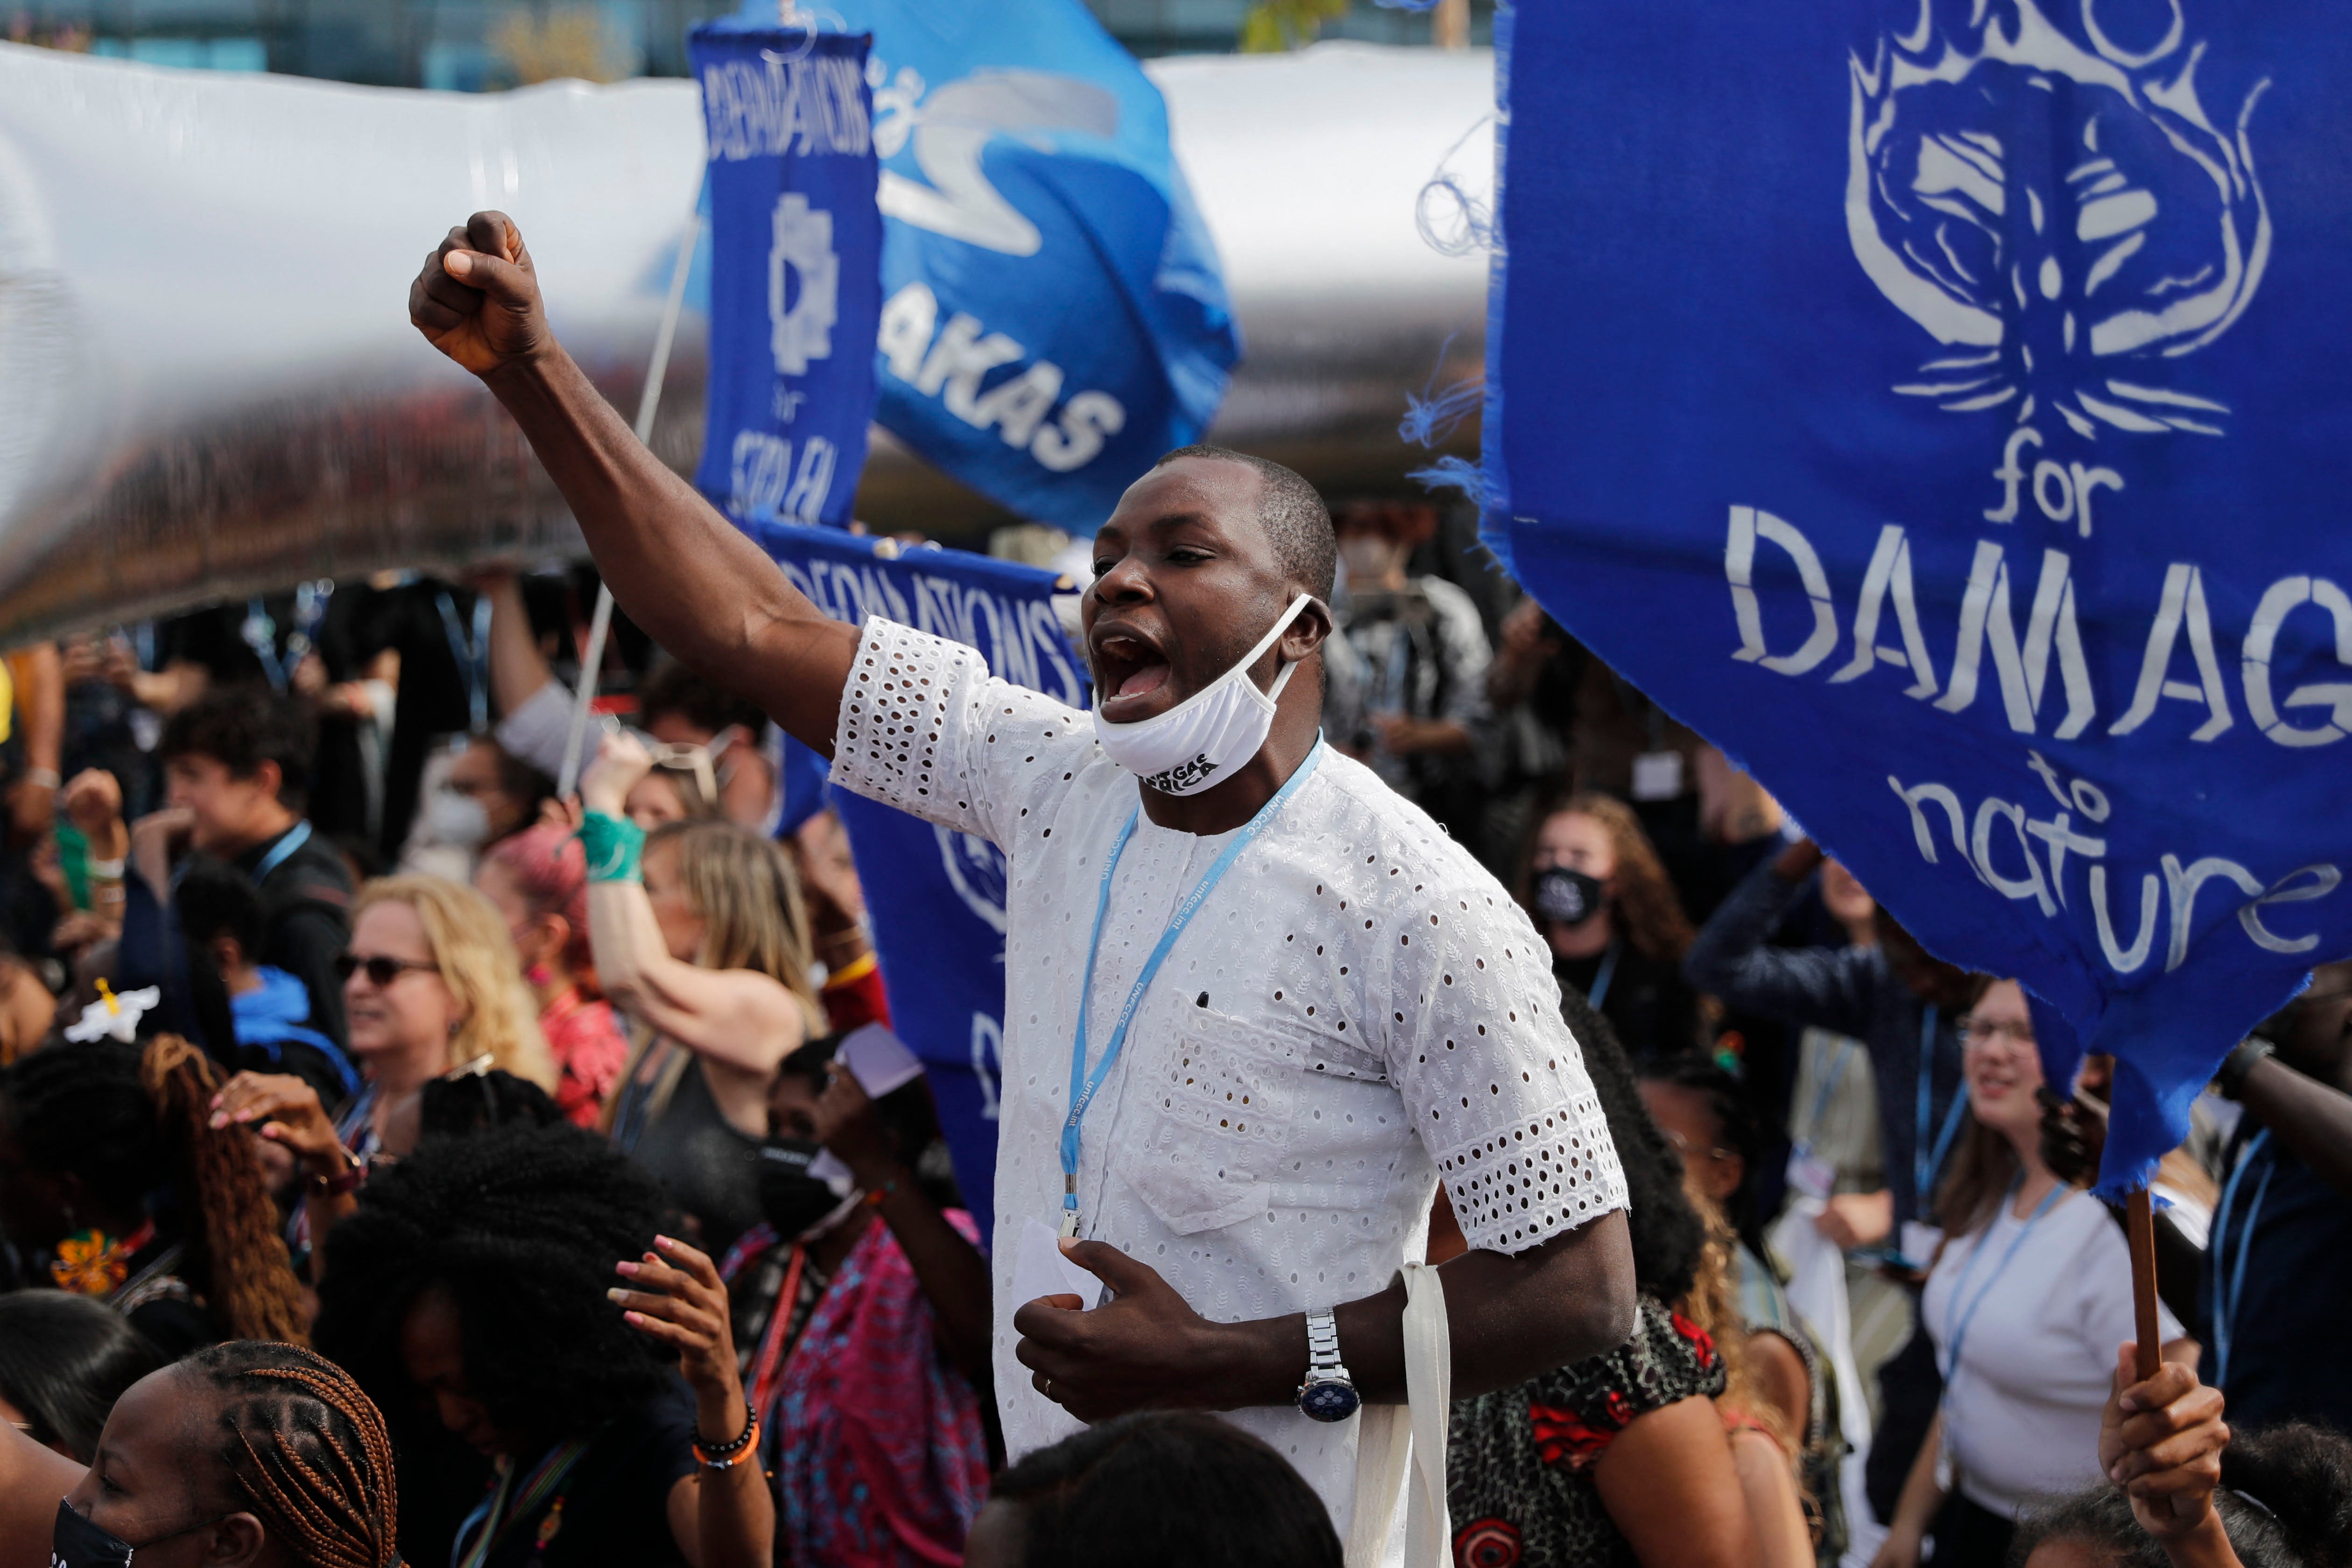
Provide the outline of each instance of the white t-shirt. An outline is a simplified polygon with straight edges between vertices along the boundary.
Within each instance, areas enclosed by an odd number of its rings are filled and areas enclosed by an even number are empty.
[[[1424,1248],[1426,1214],[1441,1173],[1470,1247],[1516,1253],[1626,1204],[1623,1176],[1539,938],[1506,891],[1433,821],[1360,765],[1327,748],[1316,768],[1210,895],[1165,961],[1084,1122],[1077,1187],[1084,1236],[1109,1242],[1152,1267],[1207,1319],[1238,1322],[1326,1307],[1379,1292]],[[1008,1449],[1016,1458],[1080,1429],[1014,1358],[1013,1270],[1024,1219],[1058,1225],[1064,1185],[1059,1155],[1078,1004],[1105,859],[1140,797],[1137,780],[1102,754],[1087,715],[990,675],[973,650],[876,618],[867,621],[841,708],[833,778],[846,788],[999,845],[1008,857],[1006,971],[993,1272],[995,1384]],[[1090,1006],[1089,1071],[1099,1059],[1129,990],[1177,907],[1234,835],[1201,837],[1159,827],[1140,814],[1114,877]],[[1357,1421],[1320,1425],[1283,1406],[1230,1416],[1281,1450],[1325,1500],[1344,1539],[1351,1512]]]
[[[2119,1344],[2136,1337],[2128,1250],[2121,1230],[2102,1204],[2086,1192],[2067,1191],[2009,1254],[2025,1227],[2006,1201],[1988,1227],[1948,1243],[1924,1289],[1923,1310],[1940,1364],[1948,1367],[1956,1317],[1981,1297],[1964,1331],[1958,1372],[1948,1372],[1944,1442],[1962,1491],[1979,1505],[2011,1519],[2036,1499],[2079,1490],[2101,1480],[2095,1447]],[[2180,1337],[2182,1328],[2169,1312],[2159,1309],[2165,1340]]]

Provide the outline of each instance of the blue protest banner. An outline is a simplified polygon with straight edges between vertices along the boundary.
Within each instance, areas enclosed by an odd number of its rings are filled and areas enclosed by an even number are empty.
[[[865,37],[772,29],[701,29],[689,36],[689,54],[701,94],[707,132],[710,332],[705,443],[695,485],[739,523],[782,520],[845,524],[850,518],[876,399],[872,350],[879,316],[881,232]]]
[[[1745,5],[1603,0],[1504,10],[1507,132],[1485,431],[1487,538],[1573,633],[1752,770],[1937,954],[2023,983],[2119,1069],[2105,1185],[2127,1186],[2183,1134],[2188,1103],[2236,1038],[2294,991],[2312,964],[2352,954],[2352,822],[2342,782],[2352,727],[2352,295],[2342,276],[2352,236],[2339,150],[2352,141],[2352,34],[2321,0],[1767,0]]]
[[[846,829],[866,897],[896,1032],[924,1060],[966,1204],[978,1217],[992,1214],[1004,988],[1005,858],[994,844],[928,823],[845,789],[830,794]],[[982,651],[992,673],[1084,710],[1090,701],[1085,669],[1062,631],[1053,602],[1055,573],[964,551],[928,547],[898,552],[887,542],[834,529],[755,524],[748,529],[802,593],[836,620],[856,624],[871,612]]]
[[[1022,516],[1091,534],[1129,481],[1165,451],[1197,440],[1217,409],[1241,348],[1218,260],[1171,149],[1166,108],[1159,91],[1078,0],[1003,0],[988,6],[928,5],[919,0],[836,0],[824,10],[875,37],[870,68],[885,226],[879,422],[933,463]],[[730,26],[775,22],[775,0],[751,0]]]

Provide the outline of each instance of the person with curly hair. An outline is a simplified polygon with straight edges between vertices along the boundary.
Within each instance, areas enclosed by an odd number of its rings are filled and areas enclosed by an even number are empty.
[[[1636,1061],[1672,1056],[1704,1046],[1696,996],[1679,970],[1695,934],[1658,855],[1633,809],[1612,797],[1588,791],[1569,796],[1538,815],[1518,893],[1553,953],[1553,971],[1561,985],[1587,996]]]
[[[627,1563],[635,1567],[769,1568],[774,1504],[757,1460],[760,1435],[739,1379],[724,1288],[702,1252],[657,1233],[663,1197],[650,1179],[595,1135],[559,1124],[436,1140],[360,1190],[357,1210],[327,1238],[316,1339],[399,1423],[410,1511],[403,1548],[413,1561],[477,1568]],[[436,1463],[436,1434],[446,1433],[488,1462],[488,1473]]]
[[[2185,1364],[2168,1363],[2148,1380],[2138,1380],[2133,1345],[2120,1345],[2112,1389],[2103,1417],[2097,1457],[2106,1479],[2037,1508],[2022,1521],[2010,1562],[2022,1568],[2331,1568],[2352,1563],[2352,1440],[2326,1427],[2297,1421],[2252,1431],[2236,1430],[2222,1421],[2223,1397]]]
[[[381,1415],[346,1371],[299,1345],[242,1340],[210,1347],[147,1376],[124,1394],[109,1417],[93,1461],[56,1509],[51,1553],[61,1568],[96,1568],[134,1561],[233,1565],[285,1564],[289,1568],[397,1568],[397,1494],[392,1449]]]
[[[48,1047],[0,1071],[0,1228],[54,1285],[106,1301],[167,1354],[178,1354],[224,1338],[302,1339],[306,1316],[256,1148],[247,1131],[213,1125],[210,1105],[221,1084],[219,1071],[200,1050],[177,1037],[163,1036],[142,1048],[110,1040]]]

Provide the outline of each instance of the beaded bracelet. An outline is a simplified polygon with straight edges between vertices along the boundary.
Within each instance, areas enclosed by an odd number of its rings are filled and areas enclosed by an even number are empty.
[[[760,1431],[758,1416],[748,1401],[746,1401],[746,1427],[737,1437],[725,1444],[706,1446],[698,1433],[691,1446],[694,1457],[704,1468],[724,1470],[748,1461],[755,1453]]]

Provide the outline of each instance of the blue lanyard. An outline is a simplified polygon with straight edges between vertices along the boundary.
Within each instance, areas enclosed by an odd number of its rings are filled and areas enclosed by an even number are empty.
[[[478,594],[474,607],[472,641],[469,646],[460,625],[452,596],[446,589],[436,591],[436,601],[448,644],[467,689],[471,734],[482,734],[488,730],[488,661],[491,603],[488,594]]]
[[[1598,968],[1593,985],[1588,993],[1588,1001],[1594,1011],[1600,1012],[1610,989],[1620,952],[1621,939],[1612,937]]]
[[[1915,1213],[1924,1218],[1931,1208],[1933,1185],[1946,1160],[1958,1131],[1967,1103],[1966,1093],[1958,1091],[1930,1149],[1929,1130],[1932,1115],[1934,1046],[1939,1017],[1939,1008],[1930,1003],[1924,1010],[1921,1030],[1916,1096],[1916,1135],[1915,1145]]]
[[[1942,1371],[1947,1399],[1960,1363],[1961,1347],[1974,1316],[2038,1224],[2069,1188],[2063,1182],[2052,1187],[2019,1230],[1980,1290],[1962,1306],[1961,1298],[1990,1237],[1990,1221],[1983,1239],[1972,1250],[1954,1288],[1952,1301],[1956,1310],[1946,1359]],[[2021,1186],[2021,1177],[2011,1183],[2003,1197],[2000,1212],[2005,1212]]]
[[[1268,828],[1284,805],[1315,770],[1326,749],[1320,735],[1309,755],[1269,801],[1236,834],[1179,906],[1132,986],[1099,1061],[1091,1074],[1085,1071],[1091,985],[1116,869],[1139,821],[1139,805],[1131,809],[1109,852],[1101,878],[1087,959],[1082,980],[1071,1066],[1069,1107],[1059,1143],[1065,1181],[1063,1236],[1076,1237],[1078,1221],[1076,1186],[1084,1114],[1121,1053],[1130,1023],[1153,978],[1183,931],[1242,852]]]
[[[2234,1332],[2234,1318],[2242,1301],[2245,1273],[2262,1206],[2277,1166],[2275,1162],[2266,1163],[2244,1217],[2243,1229],[2234,1266],[2228,1265],[2225,1230],[2242,1176],[2263,1150],[2271,1135],[2265,1128],[2248,1141],[2224,1187],[2210,1231],[2214,1279],[2212,1311],[2215,1359],[2213,1384],[2218,1387],[2225,1385]]]
[[[313,830],[308,821],[301,821],[288,831],[257,866],[250,880],[257,888],[276,870],[310,840]]]
[[[1813,1142],[1820,1134],[1822,1120],[1855,1047],[1852,1039],[1841,1037],[1838,1049],[1815,1094],[1811,1110],[1804,1124],[1805,1133],[1796,1145],[1801,1153],[1810,1155]]]

